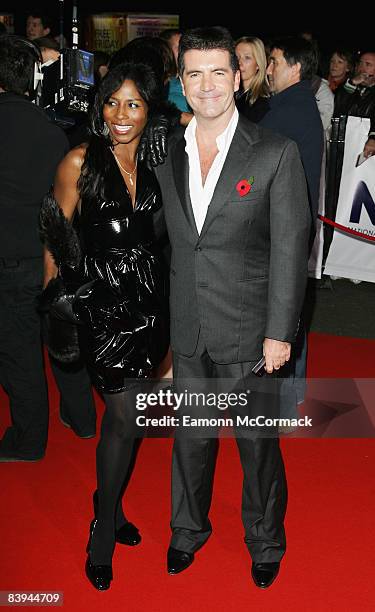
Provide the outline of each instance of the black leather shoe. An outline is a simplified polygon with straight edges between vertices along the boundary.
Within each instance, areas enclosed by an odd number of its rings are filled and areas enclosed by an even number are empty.
[[[167,565],[168,573],[173,575],[181,572],[188,568],[192,564],[194,560],[194,554],[178,550],[170,546],[167,553]]]
[[[87,577],[95,588],[102,591],[110,589],[110,584],[113,578],[112,567],[107,565],[94,565],[91,563],[90,556],[88,556],[86,562],[85,569]]]
[[[278,562],[271,562],[267,563],[253,563],[251,572],[254,582],[258,587],[263,588],[267,588],[273,583],[277,576],[279,571],[280,563]]]
[[[141,541],[141,536],[138,529],[135,525],[130,522],[126,522],[125,524],[115,531],[115,541],[118,543],[130,546],[134,546],[138,545]],[[97,491],[95,491],[93,495],[94,514],[97,516],[98,508],[98,500]]]

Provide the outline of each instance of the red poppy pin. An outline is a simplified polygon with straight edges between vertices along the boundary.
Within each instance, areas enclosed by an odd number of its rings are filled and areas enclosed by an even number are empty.
[[[252,176],[248,179],[244,179],[239,181],[236,186],[236,189],[240,196],[242,197],[248,194],[250,191],[254,182],[254,176]]]

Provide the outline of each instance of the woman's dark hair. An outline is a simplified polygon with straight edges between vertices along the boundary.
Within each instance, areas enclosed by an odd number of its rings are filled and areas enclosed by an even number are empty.
[[[95,84],[97,85],[102,79],[101,74],[100,76],[99,68],[102,66],[108,66],[111,56],[107,53],[103,51],[94,51],[94,76]]]
[[[160,37],[154,37],[154,44],[158,45],[160,53],[162,57],[164,66],[164,83],[168,82],[170,78],[176,77],[177,73],[177,65],[174,57],[173,52],[169,45],[167,41]]]
[[[176,28],[167,28],[169,29],[162,30],[159,35],[159,37],[168,42],[169,42],[172,37],[176,35],[182,35],[182,31],[180,29]]]
[[[160,81],[160,86],[163,87],[165,82],[172,76],[176,76],[177,68],[173,54],[167,42],[159,37],[144,36],[133,39],[127,45],[116,52],[111,59],[109,67],[110,71],[114,67],[124,62],[136,63],[140,62],[149,66],[153,69]]]
[[[127,63],[118,66],[109,72],[102,80],[98,88],[92,107],[89,120],[90,136],[80,177],[78,183],[78,187],[81,197],[89,198],[104,197],[104,179],[109,167],[109,158],[107,154],[112,145],[110,137],[103,132],[104,128],[103,108],[113,93],[119,89],[125,80],[133,81],[141,96],[148,106],[148,119],[152,115],[160,100],[160,89],[158,81],[154,73],[150,67],[143,64],[133,64]]]

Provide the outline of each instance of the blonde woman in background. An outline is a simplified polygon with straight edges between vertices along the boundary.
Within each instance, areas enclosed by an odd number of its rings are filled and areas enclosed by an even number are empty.
[[[250,121],[257,122],[261,120],[268,110],[269,87],[266,75],[267,61],[265,49],[263,42],[257,37],[244,36],[237,40],[235,50],[240,65],[241,81],[241,88],[237,94],[236,103],[239,112],[247,117]]]

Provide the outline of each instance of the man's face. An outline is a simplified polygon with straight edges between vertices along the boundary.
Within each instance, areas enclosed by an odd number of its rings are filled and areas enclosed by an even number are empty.
[[[266,72],[268,76],[271,91],[277,94],[300,81],[300,64],[298,63],[293,66],[289,66],[286,61],[282,50],[275,48],[273,48],[270,55],[269,62]]]
[[[40,37],[47,36],[50,32],[50,28],[44,28],[40,18],[34,17],[31,15],[27,17],[26,28],[26,35],[28,39],[32,40]]]
[[[366,53],[361,56],[359,63],[357,67],[356,75],[362,76],[362,83],[369,87],[375,84],[375,53]]]
[[[184,71],[182,77],[183,90],[188,102],[197,118],[216,119],[224,115],[234,108],[234,92],[239,89],[240,75],[239,71],[234,73],[230,64],[230,55],[228,51],[219,49],[205,50],[191,49],[184,54]]]

